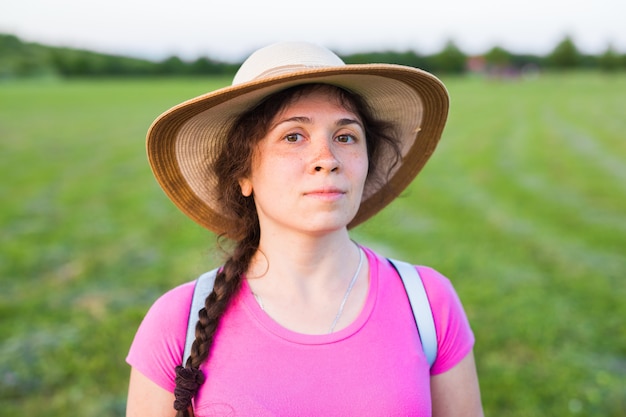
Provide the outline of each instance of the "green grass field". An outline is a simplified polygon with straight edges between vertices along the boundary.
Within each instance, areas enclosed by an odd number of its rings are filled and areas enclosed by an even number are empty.
[[[430,163],[402,198],[353,234],[356,240],[394,256],[435,267],[452,279],[463,301],[477,337],[476,354],[486,415],[495,416],[624,416],[626,400],[626,75],[577,74],[506,81],[455,78],[446,80],[452,99],[451,114],[444,138]],[[144,137],[148,126],[159,113],[185,99],[226,84],[226,79],[30,82],[0,83],[0,286],[0,416],[123,416],[129,367],[123,361],[137,326],[152,301],[164,291],[221,262],[212,237],[178,212],[155,184],[145,158]]]

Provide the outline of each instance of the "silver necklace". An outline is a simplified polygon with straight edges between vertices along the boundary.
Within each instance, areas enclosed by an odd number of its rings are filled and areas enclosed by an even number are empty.
[[[354,285],[356,282],[362,267],[364,257],[363,254],[363,250],[358,246],[359,252],[359,263],[357,269],[350,282],[346,292],[343,298],[338,311],[333,321],[328,333],[333,333],[336,326],[343,312],[345,305]],[[264,312],[265,310],[261,297],[255,293],[253,294],[259,305]]]
[[[352,278],[347,290],[344,296],[340,306],[337,314],[332,324],[328,333],[333,333],[336,325],[342,314],[345,305],[352,289],[354,285],[361,270],[363,262],[363,251],[359,246],[359,263],[356,272]]]

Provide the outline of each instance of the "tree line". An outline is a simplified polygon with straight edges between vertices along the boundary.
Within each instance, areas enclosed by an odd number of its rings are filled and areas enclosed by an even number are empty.
[[[208,57],[200,57],[192,61],[185,61],[176,55],[157,61],[99,53],[85,50],[50,46],[24,42],[16,36],[8,34],[0,34],[0,79],[32,77],[106,77],[233,75],[240,63],[215,60]],[[375,62],[401,64],[420,68],[438,74],[461,74],[471,71],[502,73],[503,72],[518,72],[528,68],[547,70],[595,69],[610,72],[626,70],[626,54],[621,54],[610,46],[602,53],[596,55],[582,54],[570,37],[566,36],[552,51],[544,56],[528,54],[516,54],[499,47],[494,47],[480,56],[468,56],[451,40],[438,52],[427,56],[413,51],[394,51],[361,53],[341,56],[346,63],[368,63]]]

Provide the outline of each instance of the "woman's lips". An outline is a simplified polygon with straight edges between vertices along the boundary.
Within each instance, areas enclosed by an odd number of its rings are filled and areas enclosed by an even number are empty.
[[[346,192],[340,189],[332,187],[327,188],[323,188],[309,191],[305,192],[305,196],[317,198],[321,200],[331,201],[335,201],[339,199],[344,196]]]

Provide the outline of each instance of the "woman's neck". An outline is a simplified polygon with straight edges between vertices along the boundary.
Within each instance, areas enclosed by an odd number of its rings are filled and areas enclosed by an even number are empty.
[[[305,333],[326,333],[336,318],[339,310],[341,316],[336,329],[344,327],[352,321],[358,314],[367,294],[369,270],[367,261],[361,250],[349,237],[347,233],[326,238],[282,241],[273,239],[267,244],[261,240],[259,250],[253,259],[247,274],[249,287],[268,315],[287,328]]]
[[[358,246],[350,239],[347,229],[322,236],[294,236],[284,239],[277,239],[273,236],[267,239],[261,238],[259,249],[253,258],[247,274],[248,279],[254,281],[260,280],[267,284],[274,284],[297,291],[307,291],[317,287],[333,287],[339,283],[340,285],[349,280],[358,263],[359,257]]]

